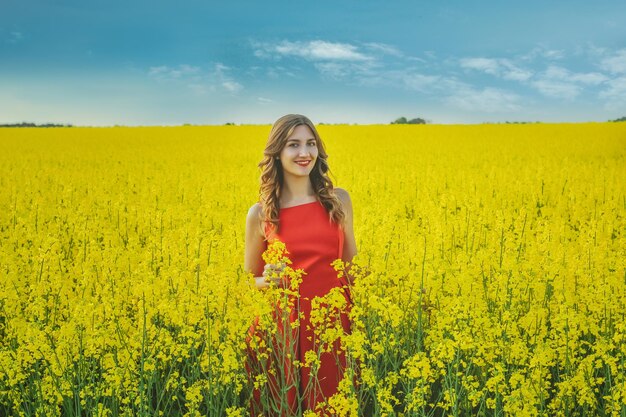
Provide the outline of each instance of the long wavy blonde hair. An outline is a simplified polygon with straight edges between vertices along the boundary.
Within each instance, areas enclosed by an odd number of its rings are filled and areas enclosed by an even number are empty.
[[[345,215],[341,202],[334,192],[333,184],[329,176],[330,170],[327,160],[328,156],[323,143],[313,123],[305,116],[298,114],[288,114],[278,119],[272,126],[264,152],[264,157],[258,165],[261,170],[259,201],[262,210],[260,215],[262,228],[268,223],[276,234],[279,230],[279,215],[280,207],[279,200],[282,191],[284,180],[283,168],[280,159],[276,159],[286,145],[287,141],[297,126],[304,125],[308,126],[315,138],[318,150],[318,157],[309,176],[318,201],[325,207],[331,221],[343,227]],[[270,237],[262,230],[266,240]]]

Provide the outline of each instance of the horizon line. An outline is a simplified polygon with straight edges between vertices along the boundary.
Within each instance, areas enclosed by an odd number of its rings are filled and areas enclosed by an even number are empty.
[[[240,123],[228,122],[216,124],[217,123],[206,123],[158,124],[121,124],[101,125],[95,124],[91,125],[85,124],[58,123],[52,122],[41,123],[29,122],[20,122],[18,123],[0,123],[0,128],[109,128],[120,127],[133,128],[152,127],[156,128],[161,127],[186,127],[231,126],[271,126],[274,122],[262,123]],[[471,123],[457,123],[453,122],[449,123],[441,122],[413,123],[395,123],[391,122],[383,123],[358,123],[344,122],[336,123],[322,122],[314,123],[314,125],[329,126],[390,126],[394,125],[405,126],[419,126],[434,125],[441,126],[464,125],[481,125],[492,124],[496,125],[507,124],[511,125],[514,124],[520,125],[527,124],[577,124],[600,123],[612,123],[626,121],[626,117],[613,120],[606,120],[600,121],[596,120],[582,121],[487,121]]]

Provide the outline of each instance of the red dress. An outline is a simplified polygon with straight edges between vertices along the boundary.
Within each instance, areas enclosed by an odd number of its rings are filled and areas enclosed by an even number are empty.
[[[336,224],[330,221],[328,212],[319,201],[299,205],[281,209],[279,215],[280,229],[278,234],[273,234],[266,228],[270,241],[275,237],[284,243],[293,269],[304,269],[305,274],[299,287],[300,296],[296,308],[290,313],[293,321],[300,315],[300,323],[293,332],[285,332],[294,338],[296,360],[305,362],[305,353],[309,350],[319,351],[320,343],[310,322],[311,302],[316,296],[325,296],[332,288],[341,287],[347,302],[347,308],[336,316],[347,334],[351,328],[347,313],[350,305],[350,299],[345,278],[339,279],[331,263],[337,259],[342,258],[344,239],[343,230]],[[292,386],[287,393],[290,410],[281,410],[282,415],[295,415],[297,411],[314,410],[316,405],[328,399],[336,392],[346,366],[345,354],[339,349],[339,345],[336,341],[331,351],[321,353],[317,378],[311,374],[311,369],[303,366],[296,370],[288,364],[283,364],[284,374],[293,375],[287,383]],[[253,406],[253,415],[260,411]]]

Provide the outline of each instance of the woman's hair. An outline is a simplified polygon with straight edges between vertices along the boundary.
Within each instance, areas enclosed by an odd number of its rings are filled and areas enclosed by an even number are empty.
[[[318,151],[318,156],[314,166],[309,176],[318,201],[323,205],[329,214],[329,219],[342,227],[345,216],[340,200],[335,194],[332,181],[329,177],[330,170],[327,160],[328,156],[322,141],[313,123],[305,116],[297,114],[288,114],[278,119],[272,126],[264,152],[264,157],[258,165],[261,169],[259,203],[261,207],[261,224],[270,224],[276,233],[279,229],[279,213],[280,209],[279,200],[284,182],[282,165],[280,159],[276,159],[286,145],[287,140],[291,135],[297,126],[304,125],[308,126],[315,138]],[[267,238],[263,229],[263,235]]]

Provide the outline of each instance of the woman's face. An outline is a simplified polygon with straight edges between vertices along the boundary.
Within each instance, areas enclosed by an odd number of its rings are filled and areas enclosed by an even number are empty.
[[[306,125],[299,125],[294,130],[292,134],[288,137],[285,145],[280,154],[280,159],[283,168],[284,174],[291,174],[297,176],[308,176],[312,170],[318,156],[318,150],[316,140],[314,135],[310,128]]]

